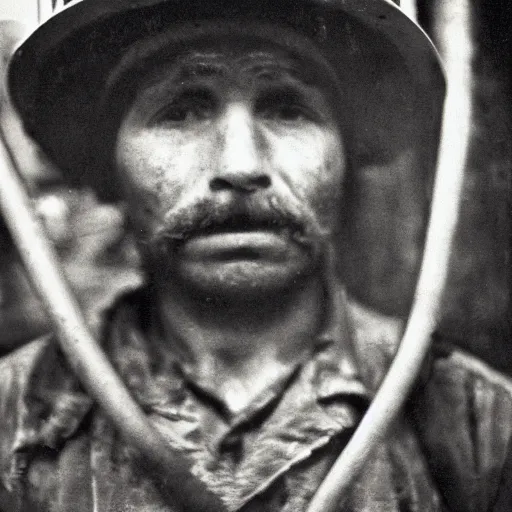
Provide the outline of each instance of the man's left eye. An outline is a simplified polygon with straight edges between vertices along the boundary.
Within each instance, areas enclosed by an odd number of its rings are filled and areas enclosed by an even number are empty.
[[[294,93],[278,91],[264,96],[257,101],[255,108],[256,114],[265,119],[289,123],[297,123],[314,120],[314,113]]]
[[[288,105],[276,105],[265,113],[264,116],[270,118],[290,122],[296,122],[306,120],[308,119],[305,109],[299,105]]]

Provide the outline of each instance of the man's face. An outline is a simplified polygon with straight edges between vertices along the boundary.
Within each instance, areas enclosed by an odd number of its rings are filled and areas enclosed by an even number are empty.
[[[115,161],[125,195],[131,220],[150,266],[165,275],[206,294],[250,295],[288,287],[317,269],[319,242],[338,230],[341,188],[345,167],[344,147],[327,93],[304,63],[269,43],[240,40],[240,44],[192,45],[189,51],[157,69],[143,83],[121,123],[116,146]]]

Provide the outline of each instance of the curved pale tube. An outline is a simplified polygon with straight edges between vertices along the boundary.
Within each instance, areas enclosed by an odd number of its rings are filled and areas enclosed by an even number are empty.
[[[378,444],[383,441],[389,427],[397,417],[417,378],[431,343],[431,335],[437,326],[440,304],[447,277],[452,241],[457,223],[464,171],[469,146],[471,114],[471,76],[470,67],[472,46],[469,31],[469,7],[466,0],[453,0],[440,3],[438,17],[446,21],[436,28],[447,73],[448,89],[445,105],[437,170],[430,218],[422,264],[416,288],[414,300],[405,331],[395,358],[375,397],[352,437],[312,499],[307,512],[336,512],[340,510],[355,479]]]
[[[186,510],[193,510],[197,512],[221,512],[226,510],[221,500],[190,472],[190,465],[181,453],[172,449],[151,424],[113,368],[102,349],[89,332],[77,303],[68,287],[53,249],[47,240],[39,221],[32,211],[31,205],[2,132],[0,136],[0,209],[17,247],[29,276],[51,319],[58,340],[70,364],[86,390],[90,393],[110,418],[124,438],[139,451],[142,460],[158,475],[162,490],[167,493]]]

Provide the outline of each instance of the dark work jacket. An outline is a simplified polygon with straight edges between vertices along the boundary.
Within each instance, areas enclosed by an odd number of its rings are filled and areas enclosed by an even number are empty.
[[[372,395],[359,379],[345,375],[335,347],[329,346],[313,354],[258,397],[249,408],[236,415],[225,414],[226,430],[210,432],[203,412],[219,405],[198,382],[193,382],[173,358],[162,356],[152,338],[142,329],[133,303],[119,302],[111,316],[106,348],[114,365],[154,425],[171,445],[191,460],[192,472],[223,500],[229,511],[305,512],[310,499],[352,433]],[[475,359],[447,346],[435,346],[425,371],[404,412],[358,476],[340,512],[499,511],[512,511],[512,385],[508,380]],[[67,366],[55,342],[50,338],[36,340],[0,361],[0,458],[2,483],[0,502],[1,511],[82,512],[174,512],[178,508],[159,492],[156,477],[138,465],[132,451],[80,387]]]

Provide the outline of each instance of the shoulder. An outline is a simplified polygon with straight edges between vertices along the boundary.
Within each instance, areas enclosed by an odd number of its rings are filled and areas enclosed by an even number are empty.
[[[0,359],[0,479],[3,489],[2,493],[9,492],[16,488],[34,454],[47,450],[54,450],[60,448],[66,440],[76,432],[84,417],[91,406],[91,400],[81,392],[74,377],[67,367],[57,345],[50,335],[33,341]]]
[[[434,373],[444,373],[447,371],[453,371],[491,389],[498,390],[512,397],[512,379],[504,374],[496,370],[477,357],[470,354],[460,349],[449,343],[439,341],[434,344],[433,353]]]
[[[0,358],[0,374],[2,377],[0,380],[0,436],[3,444],[9,436],[5,430],[8,426],[12,426],[10,420],[24,402],[24,399],[29,397],[31,388],[37,378],[38,368],[44,365],[43,361],[48,355],[51,350],[51,341],[49,337],[43,337],[34,340],[19,348]]]
[[[479,449],[491,433],[507,442],[512,433],[512,380],[475,357],[449,344],[437,343],[433,347],[429,374],[425,384],[420,393],[422,399],[418,409],[427,411],[433,416],[450,424],[453,428],[452,432],[465,432],[474,445],[474,449]]]
[[[412,404],[413,417],[427,456],[434,477],[453,510],[477,511],[487,510],[494,501],[502,480],[503,469],[507,463],[508,454],[512,446],[512,381],[475,357],[447,344],[437,343],[433,349],[429,376],[426,382],[414,397]]]
[[[433,348],[430,364],[429,374],[423,392],[428,398],[436,403],[436,407],[448,405],[453,412],[465,413],[471,416],[471,424],[475,427],[479,426],[481,421],[485,421],[487,427],[501,429],[509,426],[512,431],[512,425],[504,421],[512,416],[512,379],[494,369],[476,357],[465,352],[447,343],[436,343]],[[490,422],[488,417],[492,417],[496,421]]]

